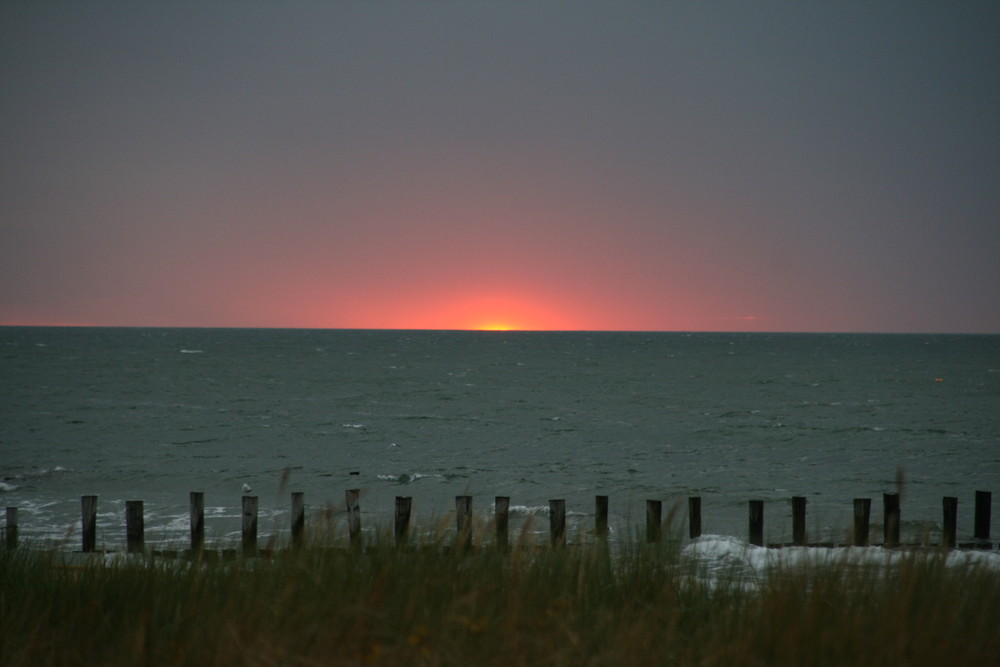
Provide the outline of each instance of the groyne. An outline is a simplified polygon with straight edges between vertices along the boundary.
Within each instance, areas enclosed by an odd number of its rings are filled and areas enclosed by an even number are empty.
[[[942,497],[941,541],[932,544],[929,539],[905,543],[900,540],[901,506],[899,493],[884,493],[882,499],[882,539],[871,536],[872,498],[853,498],[853,524],[850,542],[810,541],[806,526],[807,498],[799,495],[791,498],[792,541],[787,543],[764,543],[765,504],[763,500],[749,500],[747,506],[747,540],[750,545],[778,548],[790,546],[813,547],[879,546],[887,548],[995,549],[990,537],[992,492],[977,490],[975,494],[973,520],[973,540],[958,542],[958,497]],[[505,549],[510,543],[510,496],[497,496],[478,537]],[[141,500],[125,501],[125,546],[128,553],[148,552],[145,537],[145,503]],[[241,554],[254,557],[262,551],[258,542],[258,496],[242,495]],[[83,495],[81,499],[81,553],[98,552],[98,495]],[[455,546],[471,547],[477,526],[473,519],[473,497],[468,495],[455,496]],[[184,553],[195,556],[205,551],[205,500],[203,492],[190,492],[190,546]],[[664,540],[665,527],[673,527],[677,508],[664,517],[662,500],[650,499],[645,501],[645,541],[653,543]],[[344,512],[350,544],[358,547],[363,539],[360,489],[347,489],[344,496]],[[304,492],[292,492],[290,500],[290,549],[301,548],[306,538],[306,506]],[[412,496],[396,496],[392,533],[395,544],[402,546],[409,541],[413,503]],[[548,502],[549,542],[553,547],[565,546],[567,502],[563,499],[553,499]],[[594,501],[592,530],[586,531],[593,540],[607,540],[610,499],[605,495],[596,495]],[[18,548],[20,530],[17,507],[6,507],[2,544],[7,548]],[[695,539],[702,535],[702,497],[688,497],[687,502],[688,538]]]

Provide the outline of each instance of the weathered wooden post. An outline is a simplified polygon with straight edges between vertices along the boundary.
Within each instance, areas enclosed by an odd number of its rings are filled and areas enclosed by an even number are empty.
[[[348,527],[351,545],[357,547],[361,547],[361,529],[359,499],[360,493],[360,489],[352,489],[345,492],[345,499],[348,522]]]
[[[456,544],[466,550],[471,549],[472,543],[472,496],[466,495],[461,495],[455,497],[456,503]]]
[[[255,556],[257,552],[258,524],[258,496],[244,496],[242,498],[242,548],[244,556]]]
[[[305,511],[304,492],[292,492],[291,497],[291,540],[293,549],[301,548],[304,540],[305,516]]]
[[[560,547],[565,545],[565,499],[549,499],[550,533],[550,542],[552,547]]]
[[[81,505],[82,551],[86,553],[92,552],[96,550],[96,528],[97,506],[97,495],[86,495],[81,497]]]
[[[943,497],[943,517],[942,546],[948,549],[952,549],[956,547],[957,541],[957,521],[958,497]]]
[[[991,510],[991,491],[975,491],[975,507],[974,540],[988,542],[990,538]]]
[[[601,539],[607,538],[608,533],[608,517],[609,499],[607,495],[597,495],[595,498],[595,536]]]
[[[806,507],[807,501],[806,497],[798,496],[792,497],[792,510],[793,542],[793,546],[806,546],[807,541],[806,534]]]
[[[5,514],[5,546],[10,549],[15,549],[18,544],[18,507],[6,507]]]
[[[497,496],[495,499],[495,526],[497,547],[502,550],[506,550],[509,545],[509,535],[508,531],[509,521],[509,508],[510,498],[505,496]]]
[[[884,507],[884,546],[889,547],[898,547],[900,543],[900,501],[898,493],[883,493]]]
[[[130,501],[126,501],[125,507],[126,513],[126,533],[127,553],[140,553],[144,551],[144,504],[142,500],[134,500]]]
[[[749,544],[757,546],[763,546],[764,504],[763,500],[751,500],[749,503]]]
[[[396,496],[395,501],[394,532],[395,542],[397,547],[406,545],[408,541],[408,535],[412,504],[412,497],[404,497]]]
[[[662,535],[662,501],[658,500],[646,500],[646,540],[650,543],[660,542]]]
[[[190,528],[191,550],[192,556],[197,556],[203,548],[204,544],[204,492],[190,492]]]
[[[497,548],[506,551],[510,544],[509,530],[510,512],[510,496],[497,496],[493,501],[493,521],[495,525],[496,533]]]
[[[853,546],[868,546],[869,542],[871,498],[857,498],[853,500],[854,516]]]
[[[701,497],[688,497],[689,519],[689,538],[694,539],[700,537],[702,532],[701,521]]]

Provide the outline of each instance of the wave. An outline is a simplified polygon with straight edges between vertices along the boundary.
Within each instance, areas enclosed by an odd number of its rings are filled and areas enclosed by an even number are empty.
[[[73,472],[71,469],[60,465],[58,465],[52,468],[43,468],[29,472],[14,475],[6,477],[4,481],[9,482],[12,480],[19,480],[43,477],[69,472]]]
[[[479,422],[480,418],[476,416],[450,415],[420,414],[400,414],[398,415],[393,415],[392,418],[405,421],[446,421],[469,422]]]
[[[508,508],[509,513],[515,516],[525,516],[548,515],[550,510],[547,505],[532,506],[518,505],[513,505]]]
[[[797,547],[771,548],[753,545],[736,537],[721,535],[704,535],[693,540],[681,550],[681,555],[699,567],[698,577],[713,583],[738,581],[741,585],[752,587],[759,585],[763,577],[776,568],[808,565],[849,564],[876,567],[896,565],[912,555],[905,550],[887,549],[878,546],[858,547]],[[955,567],[980,566],[1000,571],[1000,552],[953,550],[945,554],[945,565]]]
[[[509,514],[520,517],[531,517],[539,515],[546,516],[550,514],[550,509],[549,505],[537,505],[533,506],[521,505],[511,505],[508,509]],[[567,517],[586,517],[591,515],[585,512],[577,512],[567,509],[565,513]]]
[[[447,475],[433,473],[429,474],[419,473],[403,473],[401,474],[381,474],[377,475],[378,480],[397,482],[401,484],[407,484],[425,478],[447,478]]]

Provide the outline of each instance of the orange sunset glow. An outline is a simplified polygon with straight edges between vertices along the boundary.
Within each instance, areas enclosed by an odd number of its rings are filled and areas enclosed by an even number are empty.
[[[235,24],[228,3],[0,3],[0,81],[0,325],[83,323],[94,326],[596,331],[1000,332],[1000,237],[996,121],[999,3],[917,3],[921,9],[877,3],[741,3],[253,3]]]
[[[550,312],[545,308],[522,299],[514,300],[487,300],[480,302],[473,302],[468,305],[461,305],[456,308],[456,320],[459,316],[468,323],[458,328],[491,331],[574,329],[573,323]]]
[[[547,305],[544,299],[523,294],[513,295],[484,294],[479,296],[472,295],[459,298],[450,298],[446,295],[427,298],[432,303],[422,308],[419,314],[400,314],[399,318],[390,320],[388,328],[476,330],[483,331],[518,331],[573,330],[585,328],[581,323],[569,317],[558,309]]]

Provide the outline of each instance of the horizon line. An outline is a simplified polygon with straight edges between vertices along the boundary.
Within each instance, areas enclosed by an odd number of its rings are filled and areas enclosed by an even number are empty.
[[[224,325],[131,325],[109,324],[20,324],[0,323],[0,328],[9,329],[17,328],[82,329],[181,329],[204,330],[241,330],[310,331],[433,332],[499,334],[522,333],[640,333],[687,334],[773,334],[858,335],[974,335],[989,336],[1000,335],[1000,331],[986,332],[960,331],[855,330],[772,330],[678,329],[523,329],[439,328],[389,327],[326,327],[322,326]]]

